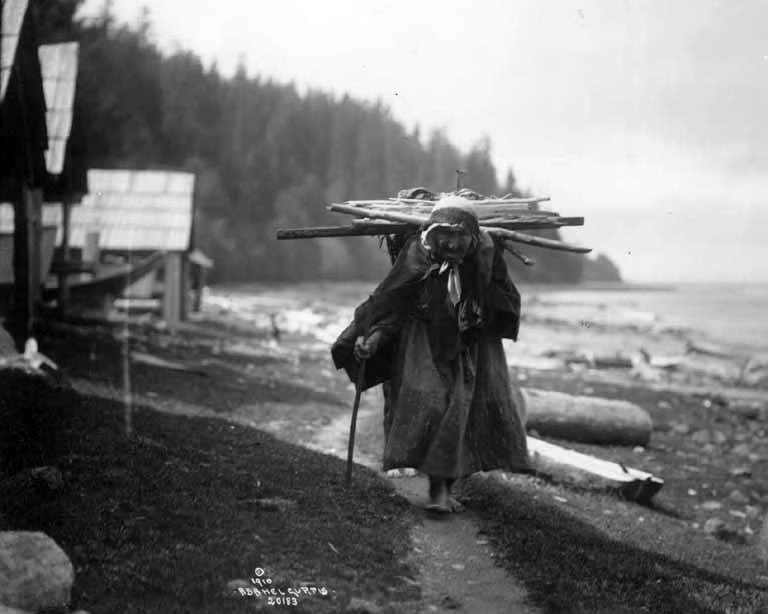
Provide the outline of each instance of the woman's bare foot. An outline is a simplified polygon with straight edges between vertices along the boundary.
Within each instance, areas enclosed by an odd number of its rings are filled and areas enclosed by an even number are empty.
[[[457,481],[455,478],[449,478],[445,480],[447,505],[451,512],[459,512],[464,511],[464,506],[458,500],[454,495],[452,491]]]
[[[452,511],[450,506],[448,489],[445,480],[436,476],[429,476],[429,500],[425,507],[427,511],[443,514],[449,513]]]

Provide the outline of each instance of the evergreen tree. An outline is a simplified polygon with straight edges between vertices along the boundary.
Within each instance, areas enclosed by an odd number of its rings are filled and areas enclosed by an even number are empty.
[[[259,76],[250,77],[243,61],[231,78],[223,78],[213,66],[207,69],[193,52],[179,52],[164,57],[151,40],[151,28],[146,12],[134,27],[116,25],[108,2],[102,14],[89,22],[73,20],[82,0],[32,0],[46,42],[79,40],[81,67],[75,103],[84,111],[90,167],[186,169],[196,174],[195,244],[211,255],[216,263],[214,280],[289,280],[331,278],[379,278],[389,265],[386,251],[378,248],[375,237],[276,242],[274,228],[331,224],[342,220],[324,210],[327,202],[394,196],[399,189],[420,186],[439,192],[454,189],[457,169],[464,169],[462,184],[483,194],[521,194],[513,171],[508,169],[504,183],[499,184],[491,155],[491,139],[485,136],[465,154],[449,141],[444,130],[433,130],[424,143],[419,129],[408,132],[381,102],[363,102],[346,95],[339,97],[313,90],[301,96],[293,84],[280,84]],[[580,256],[530,248],[539,265],[532,269],[511,261],[517,279],[566,282],[580,280],[585,260]],[[609,271],[610,267],[600,259],[594,270]],[[541,231],[542,236],[558,238],[557,230]]]

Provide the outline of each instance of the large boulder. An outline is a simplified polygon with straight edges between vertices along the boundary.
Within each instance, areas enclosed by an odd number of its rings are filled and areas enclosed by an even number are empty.
[[[0,603],[12,607],[33,612],[46,609],[63,608],[69,604],[74,577],[74,568],[66,554],[50,537],[40,532],[0,532]]]

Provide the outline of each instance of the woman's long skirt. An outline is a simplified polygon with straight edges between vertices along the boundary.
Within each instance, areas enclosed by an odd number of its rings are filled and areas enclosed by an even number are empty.
[[[386,388],[384,426],[386,440],[383,458],[384,469],[413,467],[424,473],[450,478],[462,477],[475,472],[496,469],[523,472],[529,469],[524,418],[523,398],[518,389],[511,385],[501,339],[483,332],[476,343],[466,348],[451,362],[436,360],[432,355],[425,321],[413,317],[404,324],[395,358],[392,378]]]

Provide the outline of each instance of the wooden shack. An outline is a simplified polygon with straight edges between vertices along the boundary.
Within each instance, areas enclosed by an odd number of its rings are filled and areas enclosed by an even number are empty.
[[[84,140],[81,115],[75,110],[78,67],[79,44],[74,42],[40,46],[38,51],[42,73],[46,106],[46,120],[48,132],[48,149],[46,153],[47,180],[44,191],[44,203],[57,203],[63,210],[62,217],[63,223],[60,235],[62,246],[67,247],[69,208],[80,202],[88,190]]]
[[[194,212],[194,175],[189,173],[155,170],[115,170],[93,169],[88,171],[89,194],[83,198],[82,204],[71,210],[69,246],[85,260],[93,260],[102,265],[129,265],[147,261],[159,252],[163,254],[162,267],[149,267],[137,278],[132,279],[128,292],[137,295],[151,292],[153,276],[162,268],[163,272],[163,317],[170,324],[186,319],[189,282],[189,254],[193,248],[192,231]],[[51,210],[51,220],[57,212]]]
[[[46,271],[46,276],[50,270],[58,276],[58,302],[61,313],[65,312],[68,301],[68,275],[79,267],[70,259],[69,246],[69,224],[71,207],[79,203],[88,191],[87,180],[87,171],[82,123],[82,117],[75,110],[75,98],[78,70],[79,44],[74,42],[40,46],[39,52],[46,104],[46,116],[49,144],[46,154],[47,179],[44,189],[44,203],[55,203],[61,210],[60,221],[56,224],[59,249],[56,258]],[[43,227],[47,229],[52,221],[47,214],[51,207],[46,204],[43,208]]]
[[[43,188],[47,179],[45,153],[48,146],[48,135],[46,123],[46,110],[35,23],[26,0],[4,0],[0,14],[0,202],[12,203],[14,218],[12,262],[14,281],[12,306],[5,322],[19,348],[32,333],[41,281],[41,253]],[[7,250],[1,254],[7,256]]]
[[[61,215],[50,217],[50,205],[44,204],[41,211],[40,261],[39,284],[43,284],[53,265],[60,273],[59,286],[63,294],[59,299],[66,299],[66,273],[69,265],[67,244],[69,212],[71,206],[78,203],[87,191],[87,182],[81,117],[75,113],[75,96],[78,68],[78,43],[71,42],[37,47],[40,64],[46,110],[47,148],[45,155],[46,172],[43,182],[43,198],[46,203],[58,203],[54,206],[62,208]],[[0,253],[0,285],[6,288],[13,285],[14,277],[7,254],[13,250],[15,226],[15,213],[12,206],[0,204],[0,249],[6,253],[5,259]],[[62,248],[57,262],[53,262],[55,239],[58,235]]]

